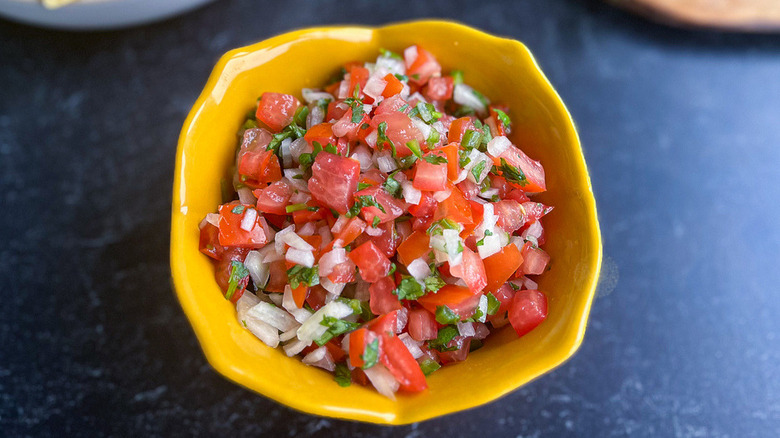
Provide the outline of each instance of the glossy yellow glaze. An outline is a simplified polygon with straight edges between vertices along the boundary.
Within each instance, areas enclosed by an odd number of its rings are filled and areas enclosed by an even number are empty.
[[[211,365],[227,378],[288,406],[313,414],[378,423],[403,424],[427,419],[488,403],[546,372],[569,358],[581,344],[598,278],[602,250],[594,198],[577,134],[571,116],[525,46],[516,41],[492,36],[460,24],[437,21],[420,21],[377,28],[337,27],[307,29],[284,34],[253,45],[228,52],[219,61],[183,126],[178,146],[172,212],[171,265],[176,293]],[[237,323],[234,306],[223,298],[213,278],[213,268],[208,258],[198,253],[198,224],[207,213],[214,212],[221,200],[220,181],[230,169],[237,143],[236,132],[259,95],[268,90],[299,95],[301,88],[321,86],[344,62],[375,59],[380,47],[397,51],[418,43],[436,55],[445,70],[463,69],[467,82],[495,101],[510,105],[514,128],[511,139],[533,158],[540,160],[546,168],[548,191],[536,199],[556,208],[545,220],[548,240],[544,247],[552,256],[551,268],[538,283],[549,298],[549,315],[546,321],[531,333],[519,339],[508,326],[491,336],[483,347],[459,365],[442,368],[428,378],[430,389],[418,395],[399,395],[395,402],[357,384],[343,389],[334,382],[331,374],[285,356],[280,349],[270,349]]]

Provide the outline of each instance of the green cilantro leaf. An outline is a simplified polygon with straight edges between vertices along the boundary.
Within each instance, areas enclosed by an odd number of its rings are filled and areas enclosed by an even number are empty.
[[[330,316],[325,316],[320,324],[329,328],[326,331],[319,339],[315,340],[315,343],[320,346],[323,346],[333,338],[342,334],[356,330],[360,324],[346,321]]]
[[[451,72],[451,75],[453,79],[453,85],[457,85],[462,84],[464,83],[463,72],[460,70],[456,70]]]
[[[499,109],[495,108],[493,108],[493,110],[496,114],[498,119],[503,126],[506,131],[508,131],[510,127],[511,123],[511,120],[509,116],[503,111]]]
[[[483,246],[484,244],[485,237],[493,235],[493,233],[489,230],[485,229],[487,230],[484,230],[484,237],[478,241],[476,242],[476,246]]]
[[[366,346],[362,355],[361,354],[361,358],[364,362],[362,369],[368,369],[372,367],[377,364],[379,353],[379,339],[377,338],[367,345]]]
[[[225,294],[225,299],[231,300],[234,294],[239,287],[239,286],[244,287],[248,282],[249,272],[243,263],[238,261],[232,261],[230,271],[228,286],[228,289]]]
[[[480,162],[476,164],[472,167],[471,172],[475,179],[475,181],[480,181],[480,178],[484,170],[486,163],[486,161],[480,161]]]
[[[358,191],[360,191],[367,188],[371,187],[371,185],[366,183],[360,182],[359,181],[357,188]]]
[[[438,271],[434,271],[434,275],[426,277],[424,281],[426,291],[431,292],[437,292],[441,288],[446,285],[443,279],[438,275]]]
[[[420,367],[424,374],[424,375],[428,376],[435,371],[441,368],[441,365],[435,361],[429,358],[426,358],[420,363]]]
[[[401,185],[398,181],[394,179],[394,175],[395,175],[397,171],[389,175],[385,182],[384,181],[383,187],[388,193],[397,198],[401,198]]]
[[[339,386],[343,387],[347,387],[351,385],[351,373],[348,367],[345,363],[336,364],[334,379]]]
[[[456,327],[451,325],[448,325],[438,330],[437,338],[428,342],[429,348],[444,352],[447,351],[453,351],[457,350],[457,346],[448,347],[447,344],[460,334],[459,333]]]
[[[243,213],[246,208],[245,206],[241,205],[237,205],[230,211],[234,214],[243,214]]]
[[[501,303],[493,294],[492,292],[487,292],[487,299],[488,303],[487,308],[487,315],[495,315],[500,307]]]
[[[319,284],[318,266],[316,265],[310,268],[300,265],[295,265],[287,271],[289,284],[294,290],[302,284],[305,284],[311,287]]]
[[[479,146],[481,139],[481,133],[475,130],[467,129],[464,134],[461,141],[461,146],[468,150],[473,149]]]
[[[397,295],[399,300],[406,299],[411,300],[415,300],[423,296],[425,293],[422,286],[413,277],[404,275],[399,285],[393,292],[393,294]]]
[[[524,186],[528,184],[528,180],[522,170],[510,164],[503,157],[499,160],[501,164],[499,168],[501,174],[508,182],[512,182],[521,185],[519,186]]]
[[[460,230],[460,225],[447,217],[438,221],[432,223],[429,227],[427,231],[427,235],[441,235],[443,230],[443,229],[447,229]]]
[[[380,224],[380,219],[378,216],[374,216],[373,220],[372,221],[372,227],[375,228]]]
[[[437,165],[449,163],[446,157],[434,154],[429,154],[425,156],[422,159],[431,164]]]
[[[422,156],[422,152],[418,143],[416,139],[406,143],[406,145],[413,153],[416,157],[421,158]]]
[[[437,306],[435,314],[435,318],[437,322],[444,325],[449,324],[455,324],[459,322],[460,318],[458,314],[453,311],[446,305]]]
[[[381,56],[388,58],[396,59],[399,60],[403,60],[403,57],[397,53],[394,52],[383,48],[379,49]]]

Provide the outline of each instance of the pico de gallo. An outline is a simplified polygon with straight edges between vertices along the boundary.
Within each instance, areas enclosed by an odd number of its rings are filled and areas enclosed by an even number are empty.
[[[537,327],[547,317],[547,299],[533,280],[547,269],[551,257],[541,248],[546,238],[541,219],[553,209],[531,199],[546,189],[544,169],[507,138],[512,130],[509,108],[492,102],[465,82],[461,71],[445,74],[433,54],[415,45],[398,54],[384,49],[373,63],[348,62],[323,89],[303,89],[300,95],[264,92],[241,128],[233,180],[217,212],[208,214],[200,225],[200,251],[214,260],[216,280],[226,298],[236,305],[238,322],[271,348],[280,346],[288,356],[301,356],[304,363],[331,371],[339,385],[371,384],[382,394],[393,399],[396,391],[417,392],[427,389],[426,376],[442,367],[465,360],[469,353],[481,347],[492,330],[510,324],[520,337]]]

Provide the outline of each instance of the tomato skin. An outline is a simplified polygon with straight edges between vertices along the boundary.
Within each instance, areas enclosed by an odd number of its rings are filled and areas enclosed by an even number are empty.
[[[385,122],[387,125],[386,134],[389,140],[395,145],[398,157],[405,157],[413,154],[406,144],[411,141],[417,141],[421,146],[425,140],[421,132],[414,125],[409,117],[404,113],[397,111],[391,111],[376,114],[372,119],[370,124],[372,128],[377,129],[380,123]]]
[[[217,227],[210,223],[206,222],[200,230],[199,243],[199,251],[215,260],[220,260],[224,251],[224,247],[220,245],[218,240],[219,230]]]
[[[264,289],[270,292],[274,292],[283,293],[285,286],[288,282],[287,268],[286,265],[285,260],[277,260],[269,264],[269,269],[270,271],[268,283]]]
[[[324,208],[320,207],[315,211],[312,211],[307,209],[299,210],[292,213],[293,221],[296,225],[301,226],[307,223],[312,222],[316,222],[324,218],[327,211]],[[310,201],[305,204],[309,207],[318,207],[314,202]]]
[[[334,361],[338,363],[345,359],[348,354],[341,348],[340,344],[332,340],[325,344],[325,345]]]
[[[224,204],[219,207],[219,219],[218,223],[219,233],[218,238],[220,245],[248,248],[262,248],[268,241],[263,225],[264,220],[260,214],[258,213],[250,231],[246,231],[240,227],[245,214],[250,210],[256,211],[253,206],[240,204],[236,201],[228,204]],[[241,208],[244,210],[239,214],[232,211],[237,208]]]
[[[438,326],[435,320],[434,314],[423,308],[418,309],[409,310],[408,325],[408,331],[410,336],[417,341],[422,341],[436,339],[438,334]]]
[[[257,209],[264,213],[269,213],[279,215],[286,215],[287,213],[285,208],[289,202],[289,200],[293,193],[293,189],[285,180],[280,180],[275,182],[263,189],[254,190],[253,193],[257,199]]]
[[[349,107],[342,99],[338,101],[333,101],[329,102],[327,109],[325,120],[327,122],[335,121],[342,117]]]
[[[452,76],[446,76],[444,77],[431,77],[428,81],[428,83],[423,92],[423,95],[429,100],[433,101],[450,99],[452,96],[454,84]]]
[[[507,200],[514,200],[522,204],[523,203],[528,202],[530,199],[522,190],[518,189],[514,189],[508,193],[506,197]]]
[[[375,314],[385,314],[402,308],[401,304],[397,296],[392,293],[395,288],[395,283],[391,277],[384,277],[369,287],[370,299],[369,301],[371,312]]]
[[[302,308],[309,294],[309,287],[304,283],[298,285],[298,287],[291,290],[293,299],[295,304],[298,309]]]
[[[247,151],[258,151],[265,150],[267,146],[271,141],[274,135],[267,130],[262,128],[250,128],[245,131],[243,135],[239,153],[240,155]]]
[[[215,263],[215,279],[223,294],[224,295],[228,289],[231,266],[233,261],[243,262],[250,249],[246,248],[231,247],[226,248],[221,259]],[[238,290],[234,293],[233,297],[236,301],[243,294],[243,290],[241,290],[240,294]]]
[[[448,284],[444,286],[435,293],[428,293],[417,300],[420,305],[428,311],[435,314],[437,307],[445,305],[455,312],[463,319],[469,318],[473,313],[479,302],[480,293],[475,293],[467,287]]]
[[[308,182],[308,187],[314,199],[323,205],[331,208],[341,214],[346,214],[352,203],[353,194],[356,190],[360,171],[360,164],[355,160],[343,157],[323,151],[318,153],[312,166],[312,176]]]
[[[442,365],[446,365],[463,361],[468,357],[471,341],[471,337],[456,336],[446,345],[449,347],[457,347],[455,351],[438,352],[438,356],[441,361]]]
[[[546,191],[545,174],[544,169],[540,162],[531,159],[521,150],[513,145],[511,145],[498,157],[493,157],[494,164],[500,167],[502,157],[509,164],[516,167],[523,172],[527,180],[527,184],[523,185],[512,182],[508,182],[513,186],[527,192],[536,193]]]
[[[413,187],[419,190],[432,191],[441,191],[447,189],[447,179],[448,169],[446,165],[440,164],[433,164],[423,160],[418,160],[415,164],[415,174],[412,183]]]
[[[464,247],[462,255],[462,262],[455,266],[450,266],[450,273],[454,276],[462,279],[468,286],[473,293],[478,293],[484,289],[487,285],[487,278],[484,263],[477,253],[474,252],[467,247]]]
[[[488,291],[495,291],[503,285],[522,264],[523,258],[520,250],[515,245],[510,243],[499,252],[488,257],[483,260],[486,274],[487,282],[485,289]]]
[[[356,264],[363,279],[370,283],[376,282],[386,276],[390,269],[391,262],[372,241],[368,241],[359,246],[348,253],[348,257]]]
[[[324,252],[330,251],[334,246],[345,247],[354,241],[366,229],[366,224],[362,219],[355,217],[350,219],[340,232],[335,235],[333,241],[325,248]]]
[[[389,258],[392,258],[396,253],[397,248],[401,242],[401,237],[396,232],[394,221],[389,221],[379,225],[378,228],[382,230],[382,234],[378,236],[372,236],[370,240]]]
[[[543,204],[536,202],[529,202],[531,201],[522,203],[522,206],[527,217],[526,222],[529,223],[539,220],[539,219],[552,211],[554,207],[547,206]]]
[[[398,316],[397,318],[398,311],[396,310],[379,316],[370,321],[365,324],[366,328],[377,334],[388,333],[396,333],[398,324]]]
[[[382,346],[380,353],[379,360],[390,372],[400,384],[399,390],[407,392],[420,392],[427,389],[427,383],[424,375],[419,365],[405,345],[397,336],[383,333],[379,336],[382,338]]]
[[[550,256],[543,249],[533,246],[530,242],[526,242],[521,251],[523,258],[523,262],[519,269],[524,275],[538,275],[544,273],[550,260]]]
[[[363,91],[369,76],[369,70],[361,65],[354,65],[349,70],[350,80],[348,88],[348,92],[349,96],[353,96],[357,88],[358,96],[364,96]]]
[[[513,298],[508,315],[510,323],[520,338],[535,328],[545,320],[548,312],[547,305],[547,298],[543,293],[537,290],[522,290],[516,292]]]
[[[252,188],[263,188],[267,184],[281,179],[282,175],[281,169],[278,158],[273,151],[264,150],[258,151],[247,151],[240,155],[239,161],[238,172],[243,183]]]
[[[391,73],[389,73],[383,78],[387,84],[385,88],[382,93],[382,96],[386,99],[399,94],[403,89],[403,83]]]
[[[437,203],[433,197],[432,193],[427,191],[423,191],[421,195],[421,199],[419,205],[410,205],[408,209],[409,212],[412,216],[420,218],[421,217],[428,217],[432,216],[435,212],[437,208]]]
[[[347,283],[355,281],[355,270],[356,266],[351,260],[347,259],[345,262],[338,264],[334,266],[333,270],[328,276],[329,280],[334,283]]]
[[[323,307],[326,304],[325,299],[326,301],[327,291],[321,286],[316,284],[316,286],[309,288],[309,290],[305,300],[312,308],[312,309],[316,311]]]
[[[330,144],[336,145],[338,140],[333,131],[333,123],[325,122],[311,127],[304,136],[304,138],[309,145],[313,146],[315,142],[319,143],[323,148]]]
[[[446,199],[438,204],[433,220],[437,221],[441,219],[448,218],[463,225],[474,225],[473,217],[471,209],[471,204],[466,199],[458,188],[454,184],[449,183],[447,188],[451,190],[451,195]]]
[[[374,112],[374,116],[378,116],[378,115],[396,112],[400,112],[407,115],[410,110],[408,103],[400,95],[396,95],[385,99],[375,108]],[[404,106],[405,105],[408,107],[402,111],[401,110]],[[378,126],[378,123],[375,125]]]
[[[267,92],[261,96],[256,113],[256,118],[267,126],[274,132],[279,132],[292,122],[296,109],[300,106],[300,102],[292,95],[279,93]]]
[[[400,244],[397,250],[398,259],[403,265],[408,265],[415,259],[426,256],[431,250],[429,246],[430,238],[424,231],[414,231],[409,237]]]
[[[515,290],[507,283],[506,283],[500,287],[496,290],[491,292],[493,295],[500,303],[499,309],[497,311],[494,315],[490,315],[486,318],[489,322],[497,318],[502,318],[510,308],[513,298],[515,294]]]
[[[349,356],[350,364],[354,367],[359,368],[363,366],[364,362],[362,358],[370,333],[366,328],[359,328],[349,334]]]
[[[435,148],[434,151],[439,155],[444,155],[447,160],[447,177],[449,181],[454,181],[458,178],[459,170],[459,158],[458,154],[459,146],[455,143],[449,143],[449,144]]]

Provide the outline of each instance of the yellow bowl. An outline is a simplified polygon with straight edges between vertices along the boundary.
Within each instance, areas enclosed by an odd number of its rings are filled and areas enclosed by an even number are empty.
[[[286,405],[311,414],[378,423],[406,424],[470,408],[495,400],[562,363],[574,353],[582,341],[601,263],[601,242],[592,189],[575,128],[567,110],[525,46],[517,41],[496,37],[459,24],[437,21],[418,21],[377,28],[355,27],[329,27],[298,30],[229,52],[220,59],[182,128],[178,147],[172,209],[171,266],[176,293],[211,365],[227,378]],[[207,213],[213,212],[221,201],[220,182],[233,162],[238,130],[246,112],[255,105],[257,97],[267,90],[299,95],[302,87],[317,87],[324,83],[341,65],[351,60],[374,60],[380,47],[398,51],[417,43],[436,55],[445,70],[462,69],[468,83],[489,97],[510,106],[515,130],[510,138],[530,156],[541,161],[546,169],[548,190],[537,199],[556,208],[545,220],[548,240],[544,247],[552,256],[551,269],[540,278],[539,288],[549,296],[549,318],[531,333],[519,339],[508,326],[489,337],[483,348],[470,355],[464,363],[442,368],[428,378],[430,389],[418,395],[400,395],[394,402],[359,384],[341,389],[330,374],[266,346],[236,322],[234,306],[223,298],[214,280],[212,263],[198,252],[198,224]]]

